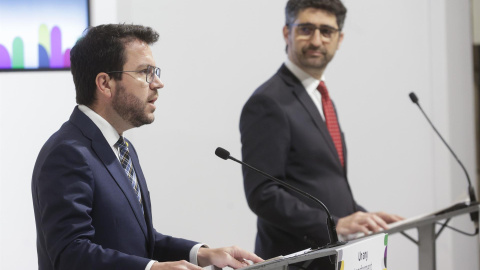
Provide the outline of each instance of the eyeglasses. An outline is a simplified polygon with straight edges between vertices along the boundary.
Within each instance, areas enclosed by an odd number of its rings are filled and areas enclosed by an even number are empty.
[[[147,68],[142,70],[134,71],[114,71],[106,72],[107,74],[114,73],[132,72],[141,73],[145,74],[146,78],[146,82],[150,84],[151,83],[152,83],[154,79],[154,75],[155,75],[159,78],[160,78],[161,72],[160,68],[152,66],[147,66]]]
[[[297,30],[298,35],[305,37],[311,37],[317,29],[321,32],[320,33],[325,39],[330,40],[334,34],[335,34],[341,30],[327,25],[322,25],[318,27],[315,25],[308,23],[302,23],[298,24],[292,24],[289,26],[295,26]]]

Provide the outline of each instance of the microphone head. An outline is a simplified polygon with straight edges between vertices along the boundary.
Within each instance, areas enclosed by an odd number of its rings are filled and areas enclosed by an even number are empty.
[[[418,103],[418,99],[414,92],[411,92],[409,95],[410,98],[412,102],[416,104]]]
[[[229,158],[230,154],[228,151],[220,147],[217,147],[216,151],[215,149],[215,154],[219,157],[225,160],[227,160]]]

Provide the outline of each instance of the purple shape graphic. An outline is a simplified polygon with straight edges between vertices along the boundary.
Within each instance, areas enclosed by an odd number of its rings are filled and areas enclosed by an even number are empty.
[[[39,44],[38,49],[39,49],[38,56],[39,63],[38,67],[41,68],[48,68],[49,66],[49,59],[48,54],[46,50],[43,46]]]
[[[2,45],[0,45],[0,69],[8,69],[12,67],[10,56],[6,48]]]
[[[387,247],[385,247],[384,258],[384,265],[386,269],[387,267]]]
[[[64,56],[63,67],[67,68],[71,66],[70,59],[70,53],[71,49],[67,49],[65,52]]]
[[[61,32],[59,28],[60,27],[55,26],[51,31],[51,48],[50,67],[53,68],[62,68],[63,66],[63,55],[61,45]]]

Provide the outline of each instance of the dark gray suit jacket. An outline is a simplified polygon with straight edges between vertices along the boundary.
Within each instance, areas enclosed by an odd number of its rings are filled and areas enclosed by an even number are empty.
[[[366,210],[355,203],[346,176],[346,169],[342,167],[329,132],[317,108],[301,83],[283,64],[276,74],[255,91],[243,108],[240,123],[243,161],[252,165],[314,196],[325,204],[337,222],[339,218],[349,215],[358,210]],[[245,192],[249,206],[258,217],[255,251],[258,255],[266,259],[280,255],[285,255],[308,248],[311,241],[323,246],[329,242],[326,226],[326,213],[319,205],[293,191],[288,190],[244,167],[243,171]],[[342,131],[342,139],[346,167],[347,153]]]
[[[38,156],[32,176],[32,192],[37,234],[37,247],[39,270],[67,269],[72,270],[96,269],[143,270],[151,258],[160,261],[189,260],[189,252],[196,242],[160,234],[153,228],[150,195],[133,145],[129,142],[129,150],[136,173],[143,199],[144,215],[140,204],[123,168],[101,132],[87,116],[76,107],[69,120],[45,143]]]

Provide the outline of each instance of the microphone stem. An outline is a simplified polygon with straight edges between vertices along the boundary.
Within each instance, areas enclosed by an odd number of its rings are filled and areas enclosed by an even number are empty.
[[[449,150],[456,160],[460,165],[464,172],[467,178],[469,187],[472,187],[471,181],[468,173],[466,169],[462,163],[458,158],[454,152],[447,143],[435,127],[427,115],[422,108],[419,103],[416,103],[419,108],[431,126]]]
[[[468,182],[468,193],[470,200],[470,204],[478,202],[477,201],[475,191],[471,183],[471,181],[468,173],[466,169],[463,164],[456,155],[435,127],[429,118],[420,105],[417,98],[416,100],[412,99],[412,100],[419,108],[433,129],[437,134],[456,160],[463,170],[467,178]],[[475,230],[475,235],[478,234],[479,230],[479,222],[478,220],[479,216],[479,212],[477,211],[475,212],[470,213],[470,217],[473,222],[474,222]]]

